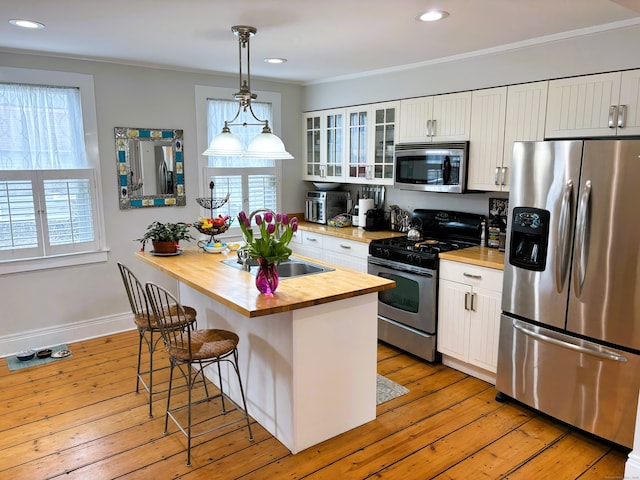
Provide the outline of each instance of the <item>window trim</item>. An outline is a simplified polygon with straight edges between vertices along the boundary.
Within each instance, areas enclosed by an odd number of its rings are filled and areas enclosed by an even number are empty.
[[[93,170],[95,185],[95,202],[94,206],[96,231],[97,249],[92,251],[67,253],[43,257],[0,261],[0,275],[4,274],[101,262],[108,261],[107,254],[102,185],[100,174],[100,164],[94,79],[92,75],[67,72],[17,68],[0,66],[0,82],[7,83],[16,83],[76,88],[80,90],[81,108],[83,121],[84,139],[88,164],[89,168]]]

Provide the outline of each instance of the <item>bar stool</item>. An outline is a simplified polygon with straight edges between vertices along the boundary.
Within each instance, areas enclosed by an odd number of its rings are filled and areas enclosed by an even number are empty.
[[[186,321],[186,311],[169,291],[149,281],[145,286],[148,298],[155,316],[170,359],[171,370],[167,403],[164,435],[168,432],[169,417],[187,438],[187,466],[191,466],[191,457],[190,452],[192,439],[240,421],[246,421],[250,441],[254,439],[247,410],[246,401],[238,365],[238,355],[237,346],[240,338],[234,332],[220,329],[180,330],[175,327]],[[217,419],[234,411],[241,413],[241,417],[207,429],[196,433],[192,433],[192,407],[217,398],[220,398],[222,408],[220,413],[210,416],[209,420]],[[192,397],[192,387],[199,377],[205,381],[204,368],[213,364],[217,364],[220,393],[210,396],[205,384],[205,398],[195,401]],[[226,361],[231,366],[237,377],[242,401],[242,407],[233,401],[224,391],[220,364]],[[188,394],[187,403],[171,408],[171,399],[174,369],[177,367],[186,382]],[[177,413],[187,409],[186,425],[178,420]],[[175,304],[176,308],[171,310],[166,306]],[[227,403],[231,404],[232,408],[227,408]]]
[[[139,342],[137,368],[136,393],[139,393],[140,383],[145,388],[149,395],[149,417],[153,417],[152,406],[153,395],[167,390],[153,391],[153,373],[169,368],[169,364],[158,368],[154,368],[153,356],[161,337],[157,322],[149,305],[145,289],[132,271],[120,261],[117,264],[120,271],[133,315],[133,320],[139,334]],[[196,310],[191,307],[184,306],[185,322],[180,328],[194,328],[196,324]],[[141,372],[141,362],[143,341],[147,346],[149,357],[149,370]],[[143,379],[148,374],[148,385]],[[175,309],[175,306],[169,307]]]

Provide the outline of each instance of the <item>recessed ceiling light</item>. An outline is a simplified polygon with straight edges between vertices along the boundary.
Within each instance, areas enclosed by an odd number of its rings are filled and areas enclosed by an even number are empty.
[[[286,62],[288,60],[284,58],[266,58],[263,60],[267,63],[274,64],[281,64]]]
[[[12,19],[8,21],[12,25],[24,28],[33,29],[42,29],[46,26],[42,23],[34,21],[22,19]]]
[[[435,21],[440,20],[447,17],[449,14],[447,11],[433,10],[420,14],[417,19],[424,22]]]

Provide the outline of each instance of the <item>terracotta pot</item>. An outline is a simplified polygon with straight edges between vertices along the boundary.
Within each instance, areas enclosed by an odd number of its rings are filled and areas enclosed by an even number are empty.
[[[177,250],[177,246],[176,242],[172,241],[152,241],[153,247],[155,253],[175,253]]]

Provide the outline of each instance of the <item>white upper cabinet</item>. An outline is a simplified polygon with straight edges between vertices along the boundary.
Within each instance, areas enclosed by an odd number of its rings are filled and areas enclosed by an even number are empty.
[[[394,153],[394,147],[397,142],[397,115],[399,102],[386,102],[377,104],[354,107],[346,109],[347,139],[347,161],[346,180],[351,183],[369,183],[379,185],[393,185]]]
[[[466,92],[401,100],[400,104],[399,143],[464,141],[469,140],[471,115],[471,92]]]
[[[621,72],[621,84],[618,111],[619,123],[617,129],[617,135],[640,135],[640,69]]]
[[[503,160],[500,175],[501,179],[500,184],[503,191],[509,191],[509,177],[512,160],[513,143],[517,141],[537,141],[544,140],[545,134],[545,124],[547,107],[548,81],[530,83],[510,86],[507,90],[507,104]]]
[[[640,70],[627,71],[584,76],[550,81],[549,86],[546,129],[546,138],[615,136],[634,135],[640,134],[640,114],[638,110],[640,99]]]
[[[303,156],[304,168],[303,179],[314,181],[345,181],[345,136],[346,130],[345,125],[346,109],[336,109],[327,111],[304,113],[303,118]]]
[[[498,191],[508,191],[513,142],[543,140],[547,100],[548,81],[546,81],[474,91],[472,98],[472,118],[470,152],[467,187],[471,190]]]
[[[468,169],[467,176],[467,188],[473,190],[500,190],[502,179],[502,166],[504,147],[504,139],[507,97],[507,87],[494,88],[472,91],[472,107]]]

